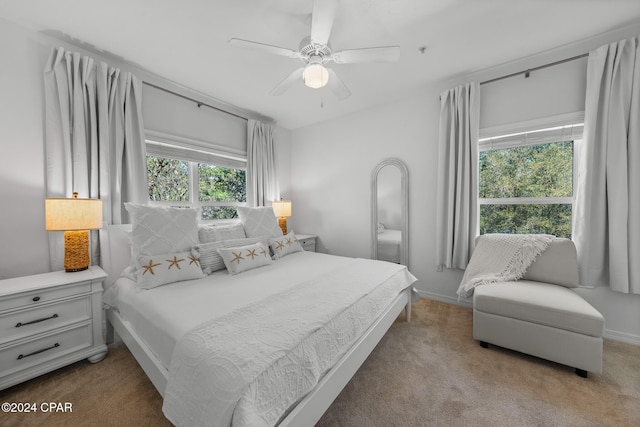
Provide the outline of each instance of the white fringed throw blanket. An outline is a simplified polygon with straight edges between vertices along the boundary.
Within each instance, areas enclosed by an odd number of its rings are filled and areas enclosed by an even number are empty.
[[[481,236],[471,258],[457,292],[459,297],[466,298],[472,296],[475,287],[484,284],[518,280],[525,274],[528,268],[535,260],[548,246],[555,237],[550,235],[538,234],[489,234]]]

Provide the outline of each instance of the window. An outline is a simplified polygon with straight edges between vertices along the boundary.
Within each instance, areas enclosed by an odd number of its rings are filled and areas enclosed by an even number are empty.
[[[220,220],[237,218],[236,206],[246,206],[246,168],[241,161],[213,155],[210,153],[184,149],[179,147],[147,141],[147,168],[149,201],[151,205],[164,205],[180,207],[199,207],[201,214],[201,220]]]
[[[574,195],[575,150],[582,131],[582,124],[577,124],[482,138],[479,145],[479,188],[480,234],[493,233],[544,233],[562,237],[571,238]]]

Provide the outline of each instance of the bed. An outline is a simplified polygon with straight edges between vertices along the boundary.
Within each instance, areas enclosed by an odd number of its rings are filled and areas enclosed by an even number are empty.
[[[383,228],[383,230],[377,234],[377,256],[379,260],[387,261],[396,263],[400,263],[400,259],[402,235],[401,230],[396,230]]]
[[[131,261],[131,225],[106,226],[100,231],[101,265],[108,275],[105,284],[108,341],[112,342],[116,331],[164,399],[163,413],[176,425],[277,425],[284,426],[313,425],[322,415],[403,310],[409,322],[414,277],[402,266],[384,262],[349,258],[302,251],[290,254],[262,267],[232,275],[225,270],[215,271],[203,278],[173,283],[140,291],[127,271]],[[265,341],[267,350],[253,347],[252,340]],[[235,343],[246,349],[236,350],[233,345],[217,346],[216,342]],[[330,290],[344,295],[339,298],[325,293]],[[366,283],[373,280],[381,282],[373,287]],[[239,365],[247,365],[241,373],[235,367]],[[286,324],[296,325],[283,333]],[[326,360],[314,353],[318,348]],[[345,303],[334,303],[344,297]],[[239,362],[233,358],[248,357]]]

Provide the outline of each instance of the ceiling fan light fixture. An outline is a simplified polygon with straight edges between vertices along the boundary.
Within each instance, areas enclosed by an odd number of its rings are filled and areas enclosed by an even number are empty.
[[[303,76],[304,84],[308,87],[316,89],[324,87],[328,82],[329,78],[329,74],[327,69],[323,65],[319,63],[311,63],[306,66],[303,72]]]

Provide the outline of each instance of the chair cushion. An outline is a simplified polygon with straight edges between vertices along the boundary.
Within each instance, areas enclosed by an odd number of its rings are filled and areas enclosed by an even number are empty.
[[[602,337],[604,330],[604,317],[591,305],[575,292],[567,287],[527,280],[482,285],[475,288],[473,300],[474,309],[479,311],[530,322],[596,337]]]
[[[571,288],[579,286],[579,279],[576,249],[572,240],[560,238],[555,238],[548,247],[528,268],[522,279],[555,284]]]

